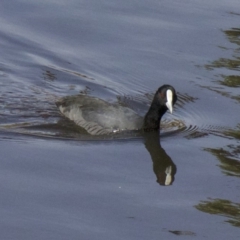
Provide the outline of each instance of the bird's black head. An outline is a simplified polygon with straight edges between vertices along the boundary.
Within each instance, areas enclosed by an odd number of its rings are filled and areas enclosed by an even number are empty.
[[[172,114],[173,109],[173,105],[176,103],[177,99],[176,91],[175,90],[172,86],[168,85],[162,85],[156,92],[150,107],[146,115],[145,115],[143,127],[144,131],[148,131],[157,130],[159,129],[159,125],[162,117],[166,112],[168,109]]]
[[[168,109],[172,114],[173,110],[173,107],[177,100],[177,97],[175,89],[170,85],[164,85],[160,87],[155,94],[154,99],[154,101],[159,103],[161,106],[165,106],[166,107],[166,111]]]

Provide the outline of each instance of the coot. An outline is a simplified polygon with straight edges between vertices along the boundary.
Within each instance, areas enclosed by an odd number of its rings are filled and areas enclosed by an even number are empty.
[[[114,133],[126,130],[135,130],[152,131],[159,130],[161,118],[168,109],[172,114],[173,106],[177,100],[176,90],[171,85],[163,85],[156,91],[150,107],[144,118],[140,116],[132,109],[116,104],[112,104],[100,99],[86,95],[67,96],[56,102],[56,104],[62,114],[84,129],[92,135],[100,135]]]

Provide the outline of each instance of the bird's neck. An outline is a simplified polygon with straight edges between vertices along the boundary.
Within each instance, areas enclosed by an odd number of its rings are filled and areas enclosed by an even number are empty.
[[[152,103],[152,104],[149,109],[147,113],[144,118],[143,129],[145,131],[152,131],[159,130],[160,126],[160,122],[162,117],[167,110],[167,108],[163,106],[159,106],[158,104]]]

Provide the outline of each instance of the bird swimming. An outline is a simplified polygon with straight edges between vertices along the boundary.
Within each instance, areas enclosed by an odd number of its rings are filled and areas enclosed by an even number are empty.
[[[77,95],[64,97],[57,101],[56,104],[62,114],[79,126],[85,129],[90,135],[101,135],[114,133],[126,130],[133,130],[154,131],[158,131],[160,127],[160,122],[162,117],[168,109],[172,114],[173,110],[173,107],[177,100],[177,95],[175,89],[170,85],[163,85],[156,91],[149,109],[144,117],[140,116],[133,110],[127,107],[121,106],[117,104],[112,104],[98,98],[86,95]]]

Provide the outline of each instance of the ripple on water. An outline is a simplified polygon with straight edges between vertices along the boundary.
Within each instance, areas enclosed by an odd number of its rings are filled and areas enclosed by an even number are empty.
[[[49,138],[67,140],[75,140],[86,141],[90,140],[94,141],[101,140],[122,140],[127,139],[129,140],[140,139],[143,137],[141,131],[125,131],[118,133],[107,135],[94,136],[90,135],[84,130],[67,120],[64,120],[57,123],[49,124],[33,124],[21,123],[17,124],[5,125],[1,127],[0,131],[8,132],[13,134],[31,136],[39,138]],[[216,127],[212,128],[209,125],[209,128],[201,129],[199,127],[190,125],[189,126],[185,125],[183,121],[180,121],[176,119],[171,120],[162,122],[162,127],[160,136],[163,138],[176,136],[180,137],[184,137],[188,139],[198,138],[207,136],[209,134],[219,135],[224,136],[223,131],[227,129],[219,128],[217,131]]]
[[[105,136],[90,136],[85,130],[80,128],[70,121],[62,117],[53,103],[56,99],[56,96],[49,96],[45,97],[45,101],[37,101],[36,96],[30,102],[28,98],[21,97],[20,101],[16,101],[16,98],[13,98],[7,102],[1,116],[2,119],[1,130],[6,132],[7,131],[16,134],[20,134],[38,137],[64,139],[89,140],[101,140],[124,139],[133,139],[142,138],[142,135],[140,131],[125,131],[118,133]],[[178,93],[178,101],[173,115],[167,113],[163,118],[161,124],[161,137],[169,137],[177,135],[189,139],[203,137],[209,134],[216,134],[220,135],[226,128],[219,126],[208,124],[207,117],[209,117],[194,106],[196,106],[195,102],[197,99],[192,97],[187,94],[182,94]],[[153,94],[144,94],[140,93],[135,96],[123,95],[116,96],[117,102],[120,104],[131,108],[141,115],[146,112],[151,102]]]
[[[214,125],[213,123],[213,119],[203,110],[205,109],[200,109],[200,104],[195,103],[198,99],[190,96],[186,94],[185,95],[181,94],[178,94],[177,111],[175,112],[175,116],[183,122],[183,126],[180,131],[181,135],[189,139],[203,137],[208,135],[209,134],[219,135],[223,136],[223,132],[229,129],[225,126]]]

